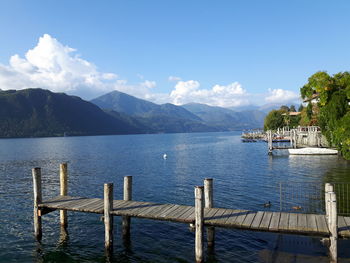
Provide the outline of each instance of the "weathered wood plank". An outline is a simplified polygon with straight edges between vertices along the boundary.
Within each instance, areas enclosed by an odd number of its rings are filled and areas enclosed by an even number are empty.
[[[247,210],[234,210],[230,216],[226,221],[225,224],[228,226],[237,226],[237,220],[238,216],[244,215],[245,217],[248,212]]]
[[[175,208],[174,209],[170,209],[172,210],[168,212],[162,217],[166,220],[170,220],[184,207],[181,205],[175,205]]]
[[[256,215],[256,213],[254,212],[248,212],[243,222],[242,223],[242,227],[246,228],[250,228],[253,221]]]
[[[317,215],[315,216],[316,218],[316,222],[319,234],[320,233],[325,234],[329,234],[329,230],[326,222],[325,217],[324,215]]]
[[[295,213],[290,213],[289,218],[288,228],[291,232],[298,231],[298,215]]]
[[[272,215],[272,212],[265,212],[260,224],[259,229],[261,229],[265,230],[269,229],[269,227]]]
[[[190,222],[194,221],[191,219],[195,219],[195,209],[193,207],[189,207],[191,208],[186,212],[177,218],[180,222]]]
[[[160,218],[165,220],[169,217],[167,216],[172,213],[178,209],[179,209],[180,205],[173,205],[173,206],[165,211],[164,211],[160,214]]]
[[[206,220],[210,220],[219,210],[219,208],[205,208],[204,211],[204,218],[205,222]]]
[[[347,225],[343,216],[338,216],[338,232],[340,236],[350,236],[350,226]]]
[[[225,223],[232,213],[233,211],[230,209],[225,209],[223,213],[224,214],[222,214],[218,217],[213,220],[212,221],[212,225],[217,226],[224,226],[225,224]]]
[[[157,218],[158,214],[165,208],[165,205],[159,205],[155,206],[153,209],[147,210],[146,210],[143,212],[139,213],[139,215],[144,217],[151,218]]]
[[[278,231],[279,224],[280,218],[281,213],[279,212],[273,212],[270,223],[269,230],[272,231]]]
[[[185,213],[188,209],[190,207],[186,206],[182,206],[182,204],[180,207],[173,212],[167,215],[167,217],[169,220],[173,220],[178,217]]]
[[[235,222],[238,227],[241,227],[242,224],[248,212],[249,211],[245,211],[241,213],[236,217],[236,221]]]
[[[225,211],[225,209],[222,209],[218,208],[217,212],[209,219],[205,220],[205,224],[212,225],[214,222],[215,224],[216,219],[220,218],[220,216],[222,216]]]
[[[297,227],[298,231],[304,232],[307,231],[307,219],[306,214],[297,214],[298,216],[298,225]]]
[[[344,220],[348,230],[349,230],[348,232],[343,232],[342,235],[343,237],[350,238],[350,222],[350,217],[343,217]]]
[[[308,214],[306,215],[307,223],[307,232],[313,233],[314,232],[318,232],[318,228],[317,227],[315,214]]]
[[[289,213],[281,212],[280,218],[279,225],[278,227],[279,231],[288,231],[289,227],[288,229],[289,223],[289,215],[290,215]]]
[[[264,214],[264,212],[260,211],[258,212],[257,212],[252,223],[250,227],[252,229],[258,229],[259,227]]]

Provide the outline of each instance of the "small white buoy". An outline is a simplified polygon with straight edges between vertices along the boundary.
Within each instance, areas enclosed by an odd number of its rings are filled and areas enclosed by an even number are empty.
[[[167,159],[167,154],[163,154],[163,159]]]

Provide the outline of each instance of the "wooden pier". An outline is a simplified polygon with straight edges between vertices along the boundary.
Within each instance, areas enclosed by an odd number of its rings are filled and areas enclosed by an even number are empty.
[[[41,197],[41,168],[33,168],[34,194],[34,227],[36,239],[40,240],[42,235],[41,224],[41,216],[56,210],[60,210],[61,226],[67,228],[67,211],[103,214],[105,229],[105,247],[107,251],[111,251],[113,247],[113,216],[123,216],[123,235],[130,235],[130,218],[134,217],[183,223],[194,224],[196,232],[195,239],[195,250],[196,262],[203,262],[203,227],[207,226],[207,235],[208,247],[214,243],[215,232],[214,227],[237,228],[258,231],[265,231],[283,233],[291,233],[303,235],[311,235],[323,237],[330,237],[330,255],[332,262],[337,262],[337,238],[350,238],[350,217],[337,216],[336,207],[336,197],[332,185],[326,183],[326,211],[326,215],[316,214],[288,213],[284,212],[254,211],[220,208],[213,207],[213,179],[204,179],[204,187],[200,186],[195,187],[195,206],[134,201],[131,200],[131,177],[124,177],[124,200],[113,200],[113,184],[104,184],[104,198],[96,198],[67,196],[67,169],[66,164],[61,164],[61,195],[46,200]]]

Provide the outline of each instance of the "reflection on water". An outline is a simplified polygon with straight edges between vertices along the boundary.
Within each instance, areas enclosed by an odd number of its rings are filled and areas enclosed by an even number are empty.
[[[133,196],[134,200],[194,205],[193,186],[203,184],[203,178],[214,177],[214,206],[221,207],[276,211],[280,207],[279,182],[292,182],[300,184],[311,182],[319,184],[330,181],[349,182],[350,163],[336,156],[268,156],[266,143],[242,144],[238,133],[203,133],[201,134],[170,134],[50,138],[32,139],[12,139],[0,140],[0,210],[1,214],[0,235],[0,262],[135,262],[193,262],[194,252],[194,233],[188,230],[188,225],[132,218],[130,238],[122,238],[121,219],[116,218],[114,223],[115,235],[114,253],[111,258],[104,254],[104,227],[99,215],[68,212],[68,228],[69,236],[60,229],[58,211],[43,216],[43,239],[41,245],[34,241],[32,230],[32,185],[31,168],[38,166],[42,167],[43,193],[44,198],[55,196],[59,193],[59,182],[58,169],[60,162],[69,161],[69,194],[78,196],[103,197],[103,182],[114,182],[114,199],[121,199],[123,176],[133,175]],[[217,228],[215,232],[215,246],[206,250],[207,262],[276,262],[280,259],[299,258],[314,262],[327,257],[327,249],[316,238]],[[350,258],[349,251],[344,247],[349,246],[349,241],[340,241],[339,248],[341,257]],[[263,204],[269,201],[273,204],[270,208],[264,208]],[[165,161],[162,156],[165,152],[169,156]]]

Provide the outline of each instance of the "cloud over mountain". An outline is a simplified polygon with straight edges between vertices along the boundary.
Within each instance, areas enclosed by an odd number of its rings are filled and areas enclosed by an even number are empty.
[[[265,97],[266,102],[273,103],[285,103],[299,100],[300,96],[294,92],[286,90],[280,89],[268,89],[268,93],[267,97]]]
[[[157,82],[148,80],[142,75],[138,74],[139,78],[139,82],[130,84],[127,80],[120,78],[117,74],[109,72],[100,72],[97,67],[93,63],[83,59],[77,53],[75,49],[63,44],[48,34],[44,34],[33,49],[28,50],[23,57],[17,54],[10,57],[8,65],[0,64],[0,89],[9,89],[44,88],[56,92],[63,92],[73,95],[78,95],[85,99],[91,99],[114,90],[118,90],[143,99],[149,100],[156,103],[165,103],[170,102],[178,105],[193,102],[224,107],[236,107],[251,104],[252,98],[256,97],[256,94],[250,94],[244,89],[240,83],[234,82],[227,85],[216,84],[209,88],[201,88],[200,82],[196,80],[189,80],[185,81],[178,76],[169,76],[167,80],[175,86],[168,92],[156,92]],[[279,89],[269,90],[267,97],[264,97],[267,102],[283,102],[297,99],[298,95],[291,91]]]

